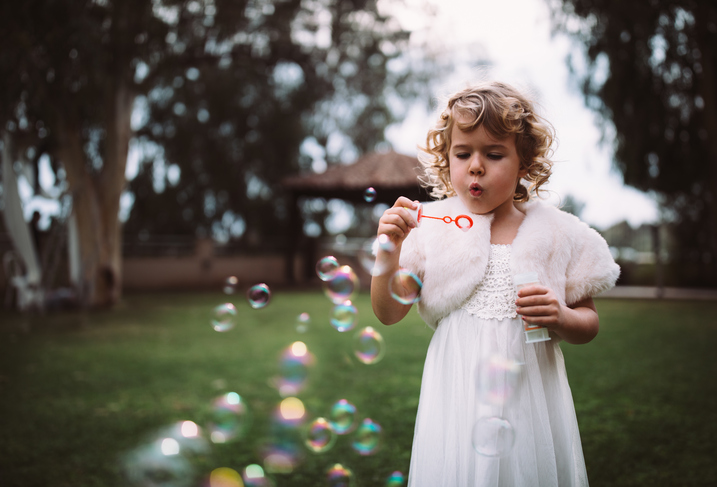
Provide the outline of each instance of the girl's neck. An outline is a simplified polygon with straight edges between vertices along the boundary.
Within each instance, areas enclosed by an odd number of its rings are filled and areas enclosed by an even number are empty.
[[[516,208],[514,204],[500,208],[495,212],[491,227],[491,244],[500,244],[504,245],[511,244],[517,235],[519,228],[525,216],[521,211]]]

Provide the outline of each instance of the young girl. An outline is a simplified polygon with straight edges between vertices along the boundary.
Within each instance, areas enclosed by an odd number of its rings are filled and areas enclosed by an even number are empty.
[[[419,204],[401,196],[381,217],[377,234],[389,236],[396,250],[377,249],[377,266],[386,270],[371,281],[371,297],[375,314],[387,326],[401,320],[412,307],[392,298],[389,283],[397,270],[407,268],[423,281],[417,310],[434,331],[425,362],[409,475],[409,487],[542,486],[582,486],[588,483],[575,412],[559,341],[578,344],[590,342],[598,333],[598,313],[591,297],[613,286],[620,272],[601,236],[573,216],[532,198],[551,173],[552,128],[538,115],[527,98],[507,84],[489,82],[453,94],[419,156],[436,201],[423,205],[422,214],[441,217],[467,215],[475,222],[467,232],[453,224],[424,219],[418,229],[415,214]],[[548,328],[551,340],[526,344],[524,332],[525,325],[540,325]],[[514,291],[514,275],[535,271],[539,283]],[[530,183],[530,192],[520,181]]]

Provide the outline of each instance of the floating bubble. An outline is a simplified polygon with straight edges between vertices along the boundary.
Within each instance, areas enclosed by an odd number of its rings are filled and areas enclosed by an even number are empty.
[[[327,485],[330,487],[349,487],[353,486],[353,472],[349,469],[338,463],[330,467],[327,471],[326,477],[327,479]]]
[[[263,459],[265,470],[270,473],[290,474],[303,459],[304,448],[300,445],[303,441],[301,433],[306,416],[306,412],[303,402],[295,397],[286,397],[275,409],[270,424],[269,435],[264,444],[260,449],[260,453]]]
[[[241,438],[246,432],[250,423],[250,413],[247,405],[240,395],[234,392],[230,392],[214,399],[212,404],[211,417],[208,427],[210,434],[211,441],[214,443],[223,443]]]
[[[253,286],[247,291],[247,298],[249,303],[251,307],[255,309],[259,309],[265,307],[269,303],[271,296],[271,292],[268,286],[264,283],[260,283]]]
[[[389,290],[393,298],[401,304],[408,305],[418,302],[420,299],[420,293],[422,286],[421,280],[414,274],[406,269],[399,269],[392,277],[389,282]]]
[[[307,333],[308,329],[311,319],[309,313],[304,312],[297,316],[296,323],[296,331],[299,333]]]
[[[347,434],[353,431],[356,427],[356,407],[346,399],[339,399],[331,408],[328,419],[330,425],[334,432],[339,435]]]
[[[358,320],[358,314],[357,309],[350,301],[346,301],[341,304],[337,304],[332,310],[330,322],[333,327],[340,332],[348,331],[354,328]]]
[[[372,327],[365,327],[356,333],[354,337],[354,353],[358,360],[365,364],[373,364],[377,363],[383,358],[385,351],[385,347],[383,338],[379,332]]]
[[[336,440],[336,436],[329,423],[325,418],[320,417],[311,422],[307,427],[304,434],[305,444],[310,451],[317,453],[322,453],[328,451],[334,444]]]
[[[123,456],[121,466],[128,487],[145,487],[159,485],[166,487],[189,487],[195,474],[194,468],[188,458],[183,455],[175,453],[175,440],[167,438],[158,438],[153,441],[139,446]],[[161,478],[161,484],[157,482]]]
[[[316,272],[319,278],[323,281],[328,281],[332,279],[335,272],[339,269],[339,265],[338,261],[335,257],[331,256],[326,256],[319,260],[316,265]]]
[[[279,375],[277,379],[277,387],[280,394],[283,397],[295,395],[302,391],[306,386],[309,375],[309,368],[314,364],[314,358],[303,342],[297,341],[282,351],[279,364]]]
[[[266,475],[263,468],[259,465],[255,464],[251,464],[244,469],[242,474],[242,478],[244,481],[245,487],[273,487],[274,483],[272,479]]]
[[[238,278],[235,276],[231,276],[227,278],[226,278],[223,289],[224,293],[230,295],[234,294],[236,292],[236,288],[238,284]]]
[[[513,446],[515,438],[515,433],[513,428],[509,421],[503,418],[502,417],[484,417],[478,420],[475,424],[472,431],[472,444],[475,451],[480,455],[487,457],[499,457],[504,456],[509,453]]]
[[[176,453],[186,456],[193,456],[207,453],[209,450],[209,444],[203,435],[200,427],[192,421],[180,421],[160,429],[153,437],[162,439],[161,449],[164,454],[169,454],[173,449],[177,449]]]
[[[399,471],[395,471],[386,479],[385,487],[403,487],[405,484],[405,477],[403,473]]]
[[[244,487],[244,484],[240,475],[238,472],[230,468],[224,467],[213,469],[209,477],[209,487]]]
[[[359,288],[359,280],[355,272],[350,266],[344,265],[334,272],[331,279],[324,284],[324,291],[327,297],[335,304],[339,304],[351,299]]]
[[[366,456],[371,455],[377,452],[380,446],[382,434],[382,427],[371,419],[369,418],[365,418],[356,430],[352,444],[352,448],[361,455]]]
[[[377,238],[378,245],[380,249],[386,252],[392,252],[396,249],[396,245],[387,234],[380,234]]]
[[[293,426],[297,426],[304,422],[305,416],[305,407],[302,401],[295,397],[288,397],[281,401],[278,410],[278,415],[281,421],[285,424]]]
[[[364,195],[364,200],[367,202],[373,202],[377,195],[377,191],[372,187],[370,187],[365,190]]]
[[[259,465],[255,464],[250,464],[243,470],[242,477],[245,487],[274,487],[274,482],[265,473],[263,468]]]
[[[365,241],[359,249],[357,253],[358,260],[365,271],[372,276],[378,276],[385,273],[385,265],[376,262],[375,252],[378,247],[378,240],[376,239]]]
[[[234,305],[230,303],[224,303],[214,308],[211,323],[214,330],[218,332],[225,332],[234,329],[237,311]]]
[[[499,406],[504,405],[512,395],[516,386],[520,370],[520,364],[514,360],[512,360],[494,353],[487,359],[479,364],[477,372],[477,384],[479,396],[479,400],[484,403]]]

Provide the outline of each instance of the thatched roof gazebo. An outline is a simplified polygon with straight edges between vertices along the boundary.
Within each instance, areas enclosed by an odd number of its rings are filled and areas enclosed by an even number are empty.
[[[287,282],[293,283],[297,281],[294,272],[293,263],[299,250],[299,243],[302,230],[298,203],[301,197],[319,197],[327,199],[339,199],[354,203],[363,203],[365,190],[370,187],[376,189],[376,196],[373,202],[392,205],[400,195],[416,200],[427,200],[427,191],[420,186],[418,178],[420,164],[416,157],[392,152],[367,154],[351,164],[339,164],[330,166],[324,173],[290,176],[281,183],[290,195],[290,225],[285,267]],[[305,252],[305,277],[309,277],[313,272],[313,263],[310,247]]]

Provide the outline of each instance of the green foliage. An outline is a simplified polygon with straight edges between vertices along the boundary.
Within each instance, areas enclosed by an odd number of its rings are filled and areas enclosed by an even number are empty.
[[[382,362],[368,367],[351,359],[350,333],[339,334],[328,325],[329,301],[318,292],[275,292],[271,304],[257,311],[237,299],[238,327],[226,333],[215,333],[209,325],[212,307],[228,298],[219,294],[153,294],[130,296],[113,312],[82,315],[73,313],[29,317],[0,311],[0,462],[3,486],[122,486],[118,456],[136,446],[159,427],[187,418],[205,425],[210,399],[232,389],[246,398],[254,414],[249,440],[212,446],[210,454],[196,460],[200,475],[222,466],[239,470],[259,460],[253,443],[266,429],[266,421],[281,397],[268,382],[277,372],[278,352],[296,340],[303,340],[316,358],[308,390],[299,394],[311,417],[327,414],[328,406],[343,396],[355,402],[362,417],[369,416],[385,428],[383,449],[375,456],[361,457],[350,449],[348,437],[340,437],[333,449],[321,455],[307,454],[307,460],[291,475],[276,475],[282,486],[322,485],[325,468],[338,461],[353,468],[359,485],[380,485],[393,470],[407,472],[423,362],[431,332],[413,311],[401,324],[383,328],[373,317],[368,296],[362,294],[356,301],[361,326],[376,326],[386,339],[387,353]],[[563,344],[591,485],[596,486],[633,486],[712,485],[717,479],[711,446],[717,430],[711,418],[717,398],[713,345],[717,340],[716,303],[597,300],[602,330],[593,343],[577,346]],[[312,319],[307,334],[296,333],[294,320],[300,312],[309,312]]]
[[[577,71],[588,106],[601,115],[606,132],[615,132],[615,164],[623,174],[625,183],[658,196],[669,220],[679,223],[680,256],[685,262],[704,266],[700,284],[717,284],[717,155],[717,4],[710,0],[681,1],[618,2],[606,0],[562,0],[553,2],[555,23],[583,44],[586,69]]]

